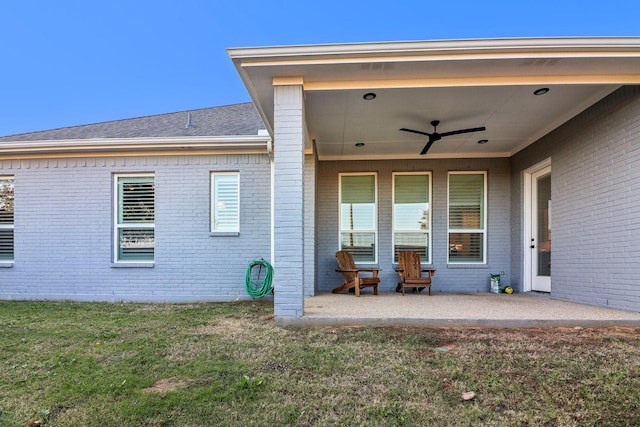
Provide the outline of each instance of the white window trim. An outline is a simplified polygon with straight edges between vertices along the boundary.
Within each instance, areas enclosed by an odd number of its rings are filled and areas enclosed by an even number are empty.
[[[154,249],[154,260],[121,260],[118,258],[119,248],[119,232],[120,228],[130,228],[132,224],[130,223],[125,226],[119,223],[118,219],[119,215],[118,178],[139,177],[152,177],[154,180],[154,189],[155,187],[155,173],[117,173],[113,175],[113,265],[142,266],[152,266],[155,262],[155,246]],[[135,224],[135,228],[148,228],[154,230],[154,237],[155,235],[155,214],[153,223],[145,223]],[[154,211],[155,209],[155,193],[154,195]]]
[[[532,229],[532,220],[531,216],[532,208],[532,191],[533,193],[532,177],[535,173],[547,168],[551,168],[551,158],[547,158],[541,162],[534,165],[528,168],[522,172],[523,180],[523,223],[522,225],[523,229],[522,233],[523,239],[523,254],[528,254],[523,257],[523,291],[528,292],[532,290],[532,271],[533,267],[530,253],[531,249]]]
[[[241,202],[240,195],[240,171],[212,171],[210,174],[210,236],[235,236],[239,235],[240,231]],[[216,176],[222,176],[225,175],[232,175],[237,176],[238,187],[237,188],[237,194],[238,214],[236,219],[237,221],[235,230],[231,231],[221,231],[214,229],[215,219],[215,208],[216,198],[214,182]]]
[[[447,240],[446,253],[447,265],[487,265],[487,254],[488,250],[487,245],[488,204],[487,171],[449,171],[447,177]],[[483,174],[483,180],[484,192],[483,197],[483,220],[482,229],[452,229],[449,227],[450,223],[450,177],[453,175],[465,175],[463,174],[474,175]],[[464,261],[456,262],[450,260],[449,251],[450,245],[449,245],[451,233],[482,233],[483,239],[483,257],[482,261]]]
[[[391,256],[392,264],[398,264],[394,261],[395,255],[395,236],[396,232],[395,227],[395,190],[396,192],[395,179],[396,176],[418,175],[427,175],[429,178],[428,195],[429,217],[429,227],[426,231],[428,234],[428,243],[427,241],[428,249],[428,260],[421,260],[425,264],[432,264],[432,219],[433,215],[432,206],[432,195],[433,179],[431,171],[417,171],[415,172],[393,172],[392,175],[392,239]],[[407,231],[403,230],[402,233],[409,233],[413,232],[418,233],[426,230],[412,231]]]
[[[338,237],[337,241],[338,243],[337,250],[341,250],[341,240],[343,231],[341,227],[342,223],[341,213],[342,187],[342,176],[374,176],[374,202],[375,206],[374,213],[374,229],[360,232],[374,232],[374,245],[375,243],[374,257],[374,261],[359,261],[358,264],[367,265],[378,265],[378,239],[379,235],[378,230],[378,176],[377,172],[351,172],[347,173],[338,173]]]
[[[13,255],[11,259],[0,260],[0,267],[13,266],[15,259],[15,177],[11,175],[0,175],[0,180],[11,180],[14,185],[14,216],[12,224],[0,224],[0,229],[5,230],[14,230]]]

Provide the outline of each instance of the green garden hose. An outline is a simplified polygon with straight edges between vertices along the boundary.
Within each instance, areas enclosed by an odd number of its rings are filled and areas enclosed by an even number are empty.
[[[261,298],[271,293],[273,289],[272,285],[273,267],[266,261],[262,259],[255,260],[250,263],[246,271],[245,278],[245,288],[248,294],[254,299]],[[254,275],[254,269],[258,267],[258,272]],[[264,268],[264,276],[261,278],[263,271]]]

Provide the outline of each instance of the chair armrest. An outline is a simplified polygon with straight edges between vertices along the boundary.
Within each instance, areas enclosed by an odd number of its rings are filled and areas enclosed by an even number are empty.
[[[345,273],[343,272],[350,273],[356,273],[360,271],[359,269],[337,269],[335,270],[336,272]]]
[[[429,275],[430,277],[434,275],[436,271],[435,269],[421,269],[421,272],[425,272],[429,273]]]
[[[358,269],[359,272],[371,273],[373,277],[378,277],[378,275],[379,269]]]

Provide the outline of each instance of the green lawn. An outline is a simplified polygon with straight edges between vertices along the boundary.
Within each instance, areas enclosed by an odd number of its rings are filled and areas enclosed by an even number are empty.
[[[516,426],[627,426],[640,425],[640,329],[436,329],[397,327],[285,328],[274,325],[271,303],[236,303],[169,305],[0,301],[0,426],[24,426],[40,420],[45,426],[310,426],[314,425],[359,426],[493,425]],[[475,399],[463,400],[462,393],[475,391]]]

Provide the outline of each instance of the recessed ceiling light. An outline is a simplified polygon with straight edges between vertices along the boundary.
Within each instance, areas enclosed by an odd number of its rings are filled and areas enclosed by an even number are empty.
[[[360,142],[359,142],[354,145],[357,147],[363,147],[365,144],[366,143]]]
[[[543,95],[549,92],[549,88],[545,87],[541,88],[540,88],[534,91],[534,95],[538,96]]]
[[[487,139],[483,139],[476,142],[479,144],[484,144],[488,143],[488,140]]]
[[[363,99],[367,100],[371,100],[375,99],[377,95],[374,93],[370,92],[363,95]]]

